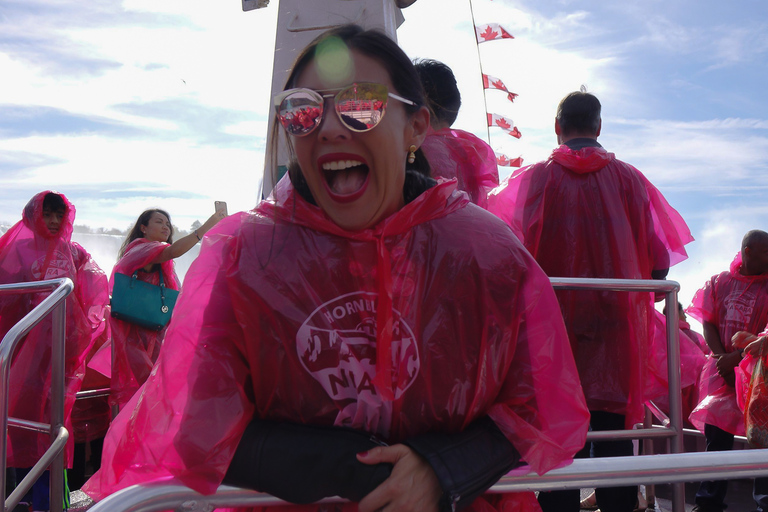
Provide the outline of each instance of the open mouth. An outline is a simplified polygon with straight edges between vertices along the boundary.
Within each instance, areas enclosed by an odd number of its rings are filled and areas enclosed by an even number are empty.
[[[335,159],[326,161],[321,164],[323,174],[327,190],[332,199],[338,202],[347,202],[352,201],[360,197],[367,187],[369,175],[369,167],[364,163],[359,160],[353,159]]]

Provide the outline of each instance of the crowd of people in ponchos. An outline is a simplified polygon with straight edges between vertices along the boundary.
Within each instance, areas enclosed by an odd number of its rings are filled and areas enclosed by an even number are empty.
[[[170,215],[159,208],[142,212],[124,242],[110,280],[84,248],[71,240],[76,208],[63,193],[47,190],[35,195],[22,210],[22,219],[0,238],[0,284],[69,277],[76,287],[67,300],[65,426],[73,433],[64,452],[72,490],[85,481],[81,447],[89,442],[95,474],[82,488],[97,501],[128,485],[170,476],[207,494],[223,482],[257,489],[296,503],[295,510],[317,510],[306,504],[334,494],[351,500],[338,510],[578,510],[578,505],[620,511],[637,508],[636,488],[597,490],[597,504],[581,503],[565,492],[483,495],[508,470],[525,463],[541,474],[585,454],[586,429],[632,428],[648,399],[667,409],[666,322],[648,294],[553,292],[546,276],[664,279],[670,267],[687,257],[683,246],[693,240],[683,220],[644,176],[596,143],[601,127],[599,103],[590,93],[576,92],[561,101],[556,118],[557,147],[547,161],[519,170],[500,185],[493,149],[474,135],[451,127],[461,102],[451,70],[436,61],[411,62],[387,37],[349,25],[320,36],[298,59],[286,87],[328,88],[315,67],[315,53],[330,37],[341,41],[356,70],[341,82],[378,81],[415,103],[413,107],[396,104],[362,133],[351,132],[326,112],[300,109],[293,119],[304,129],[291,140],[297,161],[268,198],[251,211],[228,216],[218,210],[196,231],[174,241]],[[715,449],[729,449],[744,429],[736,392],[743,393],[768,320],[768,233],[750,231],[729,270],[710,279],[685,311],[678,306],[684,414]],[[114,273],[137,274],[142,281],[182,289],[172,261],[203,240],[202,252],[189,271],[170,326],[155,332],[109,316],[109,299]],[[51,324],[47,318],[27,334],[11,365],[9,414],[41,423],[49,419]],[[325,141],[333,141],[335,151],[361,152],[372,171],[394,176],[403,194],[375,196],[356,208],[313,180],[312,168]],[[47,447],[47,436],[11,427],[8,434],[9,489],[28,472]],[[0,334],[4,334],[43,299],[41,293],[3,296],[0,301]],[[696,501],[700,511],[724,509],[725,483],[703,482]],[[23,500],[23,510],[49,510],[46,474]],[[74,400],[78,390],[110,387],[109,399]],[[593,453],[623,454],[627,443],[605,443]],[[585,194],[591,198],[574,213],[567,194]],[[685,312],[703,323],[704,336],[690,329]],[[757,479],[754,500],[764,507],[764,483]],[[641,216],[627,224],[626,197]],[[385,156],[402,144],[403,158],[394,163]],[[581,266],[592,250],[601,261],[587,269]],[[599,234],[594,218],[608,219]],[[383,207],[366,217],[370,203]]]

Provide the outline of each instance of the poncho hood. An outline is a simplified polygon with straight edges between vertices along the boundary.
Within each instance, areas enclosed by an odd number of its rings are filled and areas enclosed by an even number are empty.
[[[745,275],[740,272],[743,263],[742,256],[741,252],[738,252],[735,256],[730,265],[729,269],[734,278],[740,280],[750,282],[748,281],[752,281],[768,279],[768,273],[766,273],[755,275]]]
[[[481,207],[487,208],[487,195],[489,191],[499,185],[499,179],[498,168],[494,151],[487,143],[473,134],[462,130],[446,128],[435,131],[430,127],[421,148],[428,160],[434,177],[457,180],[459,190],[465,191],[469,196],[471,201]]]
[[[572,150],[566,144],[561,145],[552,152],[550,159],[558,163],[569,170],[580,174],[598,171],[607,165],[615,159],[614,153],[610,153],[601,147],[586,147],[579,150]]]

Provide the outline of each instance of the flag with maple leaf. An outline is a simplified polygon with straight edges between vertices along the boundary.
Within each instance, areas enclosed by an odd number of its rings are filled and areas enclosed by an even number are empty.
[[[504,83],[500,79],[486,74],[482,74],[484,89],[494,89],[503,91],[508,93],[507,97],[509,101],[514,102],[514,99],[519,95],[509,91]]]
[[[517,167],[521,167],[523,163],[523,158],[520,156],[511,160],[507,155],[500,153],[496,153],[497,165],[500,166]]]
[[[489,127],[499,127],[501,128],[510,135],[519,139],[522,134],[514,124],[512,120],[506,117],[497,114],[487,113],[487,121]]]
[[[499,39],[509,38],[510,39],[515,39],[512,35],[498,23],[490,23],[482,25],[476,25],[476,38],[478,43]]]

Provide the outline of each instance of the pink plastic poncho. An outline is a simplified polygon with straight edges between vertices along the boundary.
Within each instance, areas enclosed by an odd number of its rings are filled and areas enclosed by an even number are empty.
[[[499,219],[472,205],[451,181],[436,185],[371,230],[344,232],[317,208],[296,197],[290,185],[277,186],[278,202],[263,202],[256,210],[224,218],[205,238],[200,255],[189,270],[155,372],[114,422],[106,439],[102,468],[83,489],[97,500],[125,486],[173,475],[198,492],[213,493],[222,480],[243,431],[253,416],[311,424],[348,426],[376,433],[392,444],[430,430],[458,431],[478,417],[489,415],[537,473],[568,462],[585,441],[588,416],[555,296],[544,273]],[[381,385],[380,370],[391,377]],[[316,511],[316,505],[296,508]]]
[[[637,169],[621,161],[601,147],[588,147],[575,152],[564,145],[555,149],[548,160],[519,170],[489,195],[489,210],[507,222],[549,277],[650,279],[652,270],[667,268],[688,257],[683,246],[692,239],[686,224],[660,193]],[[603,291],[557,291],[589,409],[625,414],[628,428],[643,418],[643,390],[652,308],[648,293],[622,293]]]
[[[74,282],[74,290],[66,300],[65,393],[65,427],[72,432],[71,411],[85,373],[85,358],[92,345],[108,336],[108,327],[104,318],[108,300],[106,275],[80,245],[71,241],[76,208],[60,193],[67,208],[58,233],[53,234],[47,227],[42,214],[44,197],[52,191],[45,191],[34,196],[24,208],[21,221],[9,229],[0,239],[0,283],[5,284],[68,277]],[[9,416],[17,418],[50,424],[50,389],[52,325],[50,314],[30,331],[17,349],[10,376]],[[50,445],[49,435],[9,427],[7,463],[9,467],[27,468],[34,465]],[[45,293],[11,295],[0,297],[0,336],[4,335],[49,294]],[[65,454],[67,464],[71,467],[74,438],[70,437]]]
[[[160,331],[153,331],[132,323],[110,317],[112,336],[113,363],[111,369],[111,390],[110,403],[122,408],[147,379],[158,357],[167,327]],[[117,261],[109,281],[110,294],[114,283],[114,273],[130,275],[138,269],[142,269],[158,257],[169,244],[151,241],[141,237],[131,242],[126,248],[124,255]],[[180,284],[175,272],[173,259],[160,264],[166,288],[180,290]],[[138,279],[155,285],[159,284],[159,273],[139,270]],[[102,350],[94,359],[103,359],[110,356],[107,350]],[[98,368],[104,365],[97,360],[92,366]]]
[[[654,309],[652,324],[653,328],[648,365],[649,374],[646,380],[646,398],[652,400],[665,412],[669,413],[669,386],[667,360],[666,318],[662,313]],[[704,352],[695,339],[690,338],[683,329],[687,327],[689,332],[693,333],[686,322],[680,320],[678,332],[680,353],[681,385],[683,411],[684,419],[688,416],[698,402],[697,397],[697,387],[702,368],[707,360]]]
[[[690,306],[686,311],[689,315],[703,323],[707,322],[713,324],[717,327],[723,347],[728,352],[735,350],[731,338],[737,331],[745,331],[756,334],[764,329],[768,320],[768,273],[755,276],[744,276],[739,272],[742,262],[740,252],[730,265],[730,270],[712,277],[703,288],[697,291]],[[711,424],[736,435],[745,435],[743,415],[737,404],[735,388],[727,384],[717,371],[715,358],[709,358],[702,371],[699,389],[700,402],[689,417],[692,424],[703,433],[705,424]]]
[[[430,128],[427,136],[421,147],[430,164],[433,176],[437,178],[457,179],[459,189],[468,193],[472,202],[487,209],[487,196],[490,190],[499,185],[499,177],[495,153],[485,141],[466,131],[448,128],[435,131]]]

